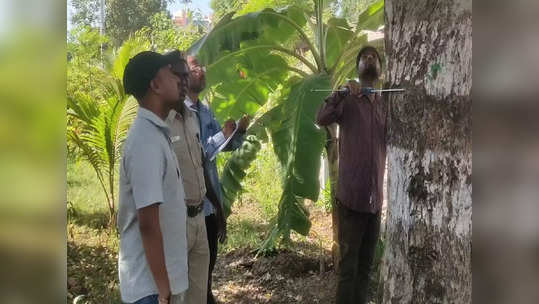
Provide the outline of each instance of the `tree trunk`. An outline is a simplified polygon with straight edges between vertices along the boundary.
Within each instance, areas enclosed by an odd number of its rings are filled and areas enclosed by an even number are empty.
[[[406,89],[405,94],[391,94],[386,99],[391,104],[388,140],[388,200],[386,230],[386,243],[382,268],[383,303],[471,303],[472,272],[471,267],[472,186],[471,181],[472,160],[471,139],[472,33],[472,0],[385,0],[385,45],[388,64],[386,78],[388,87],[401,87]]]
[[[110,201],[108,202],[109,212],[109,221],[108,225],[110,230],[113,231],[117,229],[117,213],[115,207],[115,203],[114,201]]]
[[[328,158],[330,185],[332,208],[332,230],[333,234],[332,253],[334,268],[336,272],[339,267],[339,256],[338,235],[339,223],[337,213],[336,197],[338,177],[338,161],[339,157],[338,140],[337,125],[333,124],[326,128],[327,132],[328,140],[326,147]]]

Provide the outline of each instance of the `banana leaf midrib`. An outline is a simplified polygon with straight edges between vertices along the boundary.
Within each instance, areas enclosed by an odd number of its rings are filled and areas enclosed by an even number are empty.
[[[293,20],[287,16],[278,13],[273,11],[261,11],[256,13],[257,14],[260,15],[266,14],[275,16],[275,17],[283,19],[295,28],[299,34],[302,40],[306,42],[308,45],[318,66],[321,67],[321,62],[320,55],[316,50],[316,49],[307,36],[301,27]],[[228,27],[233,25],[238,22],[243,21],[241,18],[248,15],[244,15],[231,20],[226,23],[215,28],[208,34],[208,37],[223,30]],[[319,70],[316,68],[312,71],[315,72]],[[251,13],[251,14],[255,14],[255,13]]]

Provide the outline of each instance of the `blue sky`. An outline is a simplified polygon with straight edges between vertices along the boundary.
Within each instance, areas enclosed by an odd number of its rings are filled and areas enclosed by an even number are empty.
[[[210,1],[212,0],[194,0],[188,5],[192,9],[200,9],[203,15],[207,15],[213,12],[210,6]],[[182,9],[183,9],[184,5],[179,2],[178,0],[168,6],[169,11],[173,14],[178,11]],[[69,0],[67,2],[67,30],[69,31],[71,28],[70,20],[71,18],[71,11],[72,9],[70,3],[72,2]]]
[[[203,15],[207,15],[213,12],[210,6],[210,0],[193,0],[191,4],[188,6],[192,9],[200,9]],[[182,9],[185,6],[178,1],[176,1],[172,4],[169,4],[169,11],[173,14],[178,11]]]

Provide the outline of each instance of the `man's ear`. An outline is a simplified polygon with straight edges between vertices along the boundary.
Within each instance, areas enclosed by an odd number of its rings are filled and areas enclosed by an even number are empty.
[[[156,93],[160,92],[159,91],[159,85],[158,80],[157,82],[155,78],[150,81],[150,89]]]

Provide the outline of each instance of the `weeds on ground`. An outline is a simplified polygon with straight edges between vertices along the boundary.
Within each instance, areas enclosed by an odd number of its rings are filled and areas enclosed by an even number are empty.
[[[105,197],[90,165],[83,161],[68,160],[67,173],[67,215],[68,219],[67,230],[68,236],[67,247],[67,272],[68,302],[72,302],[74,298],[80,295],[86,296],[80,303],[121,303],[118,287],[119,287],[117,268],[118,249],[119,243],[117,232],[108,228],[108,213]],[[259,248],[271,230],[271,222],[277,213],[281,190],[281,180],[279,163],[270,145],[263,145],[258,157],[253,163],[244,182],[245,191],[239,200],[234,204],[232,214],[228,219],[228,241],[219,247],[220,254],[227,254],[234,251],[253,251]],[[310,256],[323,258],[324,254],[318,247],[318,243],[309,238],[301,237],[299,241],[284,242],[274,253],[292,251],[304,256]],[[226,160],[227,152],[218,164]],[[310,208],[320,208],[316,204]]]

